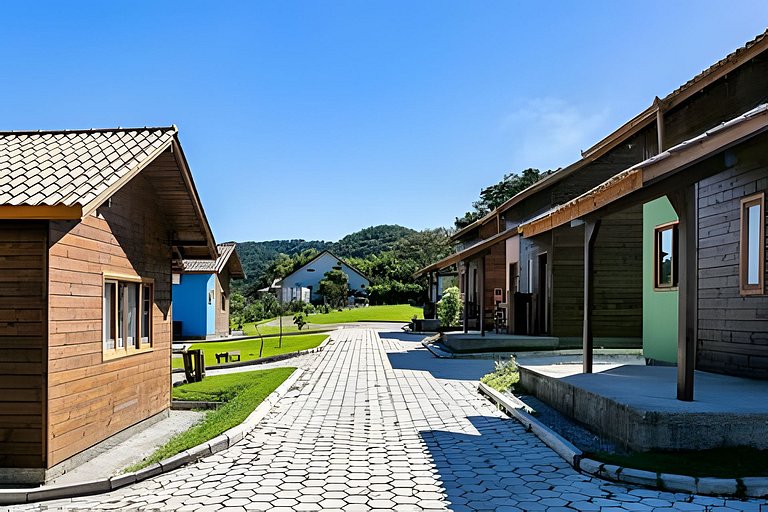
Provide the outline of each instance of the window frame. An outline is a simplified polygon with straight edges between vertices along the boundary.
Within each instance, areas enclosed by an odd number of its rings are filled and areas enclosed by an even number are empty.
[[[739,280],[740,296],[765,295],[765,247],[766,243],[765,228],[765,192],[761,192],[742,198],[740,202],[740,213],[739,256]],[[758,284],[747,284],[747,274],[749,254],[748,241],[748,219],[745,214],[751,206],[759,206],[760,210],[760,215],[758,255]]]
[[[154,332],[153,312],[154,308],[154,280],[138,276],[110,274],[104,273],[103,277],[102,296],[102,346],[103,362],[136,354],[149,352],[153,350]],[[122,317],[123,325],[127,327],[130,323],[128,319],[128,293],[120,293],[121,288],[126,290],[129,285],[135,285],[137,289],[137,300],[135,326],[135,331],[132,336],[132,343],[128,344],[127,334],[120,347],[119,345],[121,320],[118,313],[120,309],[118,302],[122,295],[123,300]],[[112,295],[112,312],[114,316],[110,323],[110,332],[115,336],[109,349],[106,334],[107,311],[105,310],[106,302],[106,289],[109,284],[114,285]],[[150,293],[148,324],[148,336],[143,336],[143,325],[146,288]]]
[[[654,227],[653,262],[654,269],[653,272],[653,287],[654,291],[676,291],[679,287],[679,268],[678,264],[679,254],[679,221],[671,221]],[[671,271],[672,283],[668,285],[660,283],[660,250],[661,246],[660,241],[660,233],[668,230],[672,230],[672,251],[671,256],[672,266]]]

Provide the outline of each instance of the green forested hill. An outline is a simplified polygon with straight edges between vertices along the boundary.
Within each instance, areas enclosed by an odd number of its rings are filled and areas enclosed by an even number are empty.
[[[393,280],[412,282],[411,274],[419,268],[445,255],[449,249],[447,241],[447,233],[441,230],[427,230],[420,232],[398,225],[380,225],[366,228],[346,236],[337,242],[294,240],[279,240],[259,242],[238,242],[237,250],[247,276],[246,280],[233,282],[233,288],[255,298],[257,289],[267,286],[273,278],[289,273],[291,268],[304,263],[313,257],[316,251],[329,250],[357,265],[372,278],[374,284],[379,284],[386,272],[386,280]]]
[[[381,225],[366,228],[346,236],[334,244],[329,249],[341,257],[347,257],[366,258],[369,256],[387,251],[392,250],[397,242],[409,235],[416,233],[416,231],[412,229],[397,225]]]

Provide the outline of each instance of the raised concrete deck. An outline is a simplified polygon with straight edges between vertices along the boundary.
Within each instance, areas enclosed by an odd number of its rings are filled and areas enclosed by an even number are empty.
[[[768,448],[768,382],[700,372],[695,373],[695,401],[685,402],[676,399],[676,368],[633,364],[617,364],[596,365],[594,374],[582,374],[580,363],[568,362],[555,363],[542,361],[523,361],[519,363],[522,388],[568,416],[584,424],[596,433],[607,437],[635,450],[643,451],[651,449],[705,449],[726,446],[752,446],[763,449]]]
[[[483,335],[478,331],[471,331],[467,333],[456,333],[450,332],[443,335],[442,341],[444,345],[455,352],[476,352],[530,350],[549,350],[558,348],[558,338],[542,336],[527,336],[492,333],[488,332]]]

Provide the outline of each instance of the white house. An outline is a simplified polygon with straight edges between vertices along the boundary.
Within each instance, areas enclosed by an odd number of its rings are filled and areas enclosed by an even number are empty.
[[[284,278],[281,283],[281,294],[282,300],[307,296],[306,288],[309,290],[310,301],[321,301],[322,297],[319,293],[319,284],[327,272],[334,270],[341,270],[348,276],[350,293],[366,292],[370,285],[369,279],[359,271],[326,249],[309,262]]]

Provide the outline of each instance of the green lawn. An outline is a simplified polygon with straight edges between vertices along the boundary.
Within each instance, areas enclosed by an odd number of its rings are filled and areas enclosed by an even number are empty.
[[[347,309],[340,311],[333,311],[327,314],[312,314],[307,317],[307,321],[312,324],[328,324],[354,322],[366,320],[377,321],[397,321],[408,322],[412,319],[414,315],[418,318],[423,318],[423,310],[418,307],[414,307],[407,304],[401,305],[372,306],[361,308]]]
[[[738,478],[749,476],[768,476],[768,450],[762,450],[746,447],[728,447],[697,451],[683,451],[671,452],[655,451],[622,455],[602,452],[594,453],[586,453],[585,455],[601,462],[661,473],[681,474],[696,477]]]
[[[241,361],[259,359],[259,351],[261,342],[259,338],[245,340],[193,344],[191,348],[199,348],[204,350],[206,366],[212,366],[216,364],[215,354],[230,351],[239,350],[241,354]],[[317,347],[327,338],[327,334],[283,336],[282,347],[279,346],[279,337],[264,338],[264,349],[261,357],[265,357],[304,350]],[[174,357],[172,361],[172,368],[183,368],[183,360],[179,357]]]
[[[201,444],[242,423],[259,404],[292,374],[295,368],[288,367],[275,369],[236,373],[207,377],[201,382],[183,385],[173,388],[173,399],[207,401],[225,401],[226,403],[217,409],[207,413],[202,421],[188,430],[174,437],[167,443],[151,455],[140,462],[126,469],[126,472],[134,471]]]

